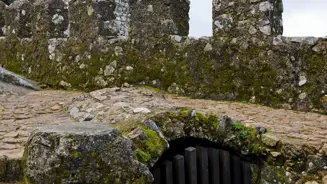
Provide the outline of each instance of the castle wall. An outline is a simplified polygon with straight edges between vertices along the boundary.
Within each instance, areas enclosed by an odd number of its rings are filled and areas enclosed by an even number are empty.
[[[55,0],[38,0],[34,2],[25,0],[18,0],[6,8],[0,5],[0,26],[4,36],[0,41],[0,63],[6,68],[52,87],[65,88],[75,88],[87,90],[117,85],[149,85],[167,90],[173,93],[201,98],[242,101],[299,110],[326,112],[327,108],[327,40],[323,38],[292,38],[282,37],[281,15],[282,11],[281,1],[266,1],[246,0],[229,2],[225,1],[213,1],[213,13],[214,37],[195,39],[187,37],[188,31],[188,19],[189,1],[163,1],[153,0],[149,1],[123,0],[92,1],[76,0],[67,1]]]
[[[281,0],[237,0],[233,1],[223,0],[213,0],[213,29],[214,37],[219,40],[223,41],[232,42],[236,42],[240,41],[257,44],[264,44],[261,42],[270,42],[275,37],[281,35],[283,31],[282,20],[283,5]]]

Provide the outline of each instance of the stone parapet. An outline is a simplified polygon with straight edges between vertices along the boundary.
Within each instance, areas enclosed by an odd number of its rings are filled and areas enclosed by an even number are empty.
[[[213,32],[215,39],[230,42],[234,38],[239,38],[245,41],[250,42],[264,42],[271,43],[272,38],[283,34],[282,18],[283,6],[281,0],[264,1],[262,0],[237,0],[233,1],[225,0],[213,0]]]
[[[0,36],[4,36],[5,22],[5,10],[6,6],[1,0],[0,5]]]
[[[151,85],[175,93],[200,98],[243,101],[263,104],[269,106],[307,111],[326,112],[327,101],[326,60],[326,38],[312,38],[282,37],[281,14],[282,10],[281,1],[243,1],[237,2],[213,1],[215,29],[215,36],[196,39],[185,36],[188,32],[188,1],[155,1],[91,1],[73,0],[68,2],[56,0],[30,2],[25,0],[18,0],[6,7],[5,37],[0,38],[0,63],[6,68],[52,87],[75,88],[87,90],[125,84]],[[220,31],[217,26],[223,26]]]

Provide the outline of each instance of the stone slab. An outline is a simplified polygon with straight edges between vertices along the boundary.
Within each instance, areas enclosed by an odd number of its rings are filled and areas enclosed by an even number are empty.
[[[40,87],[34,82],[12,72],[7,70],[4,68],[0,67],[0,81],[12,84],[29,88],[35,90],[40,90]]]

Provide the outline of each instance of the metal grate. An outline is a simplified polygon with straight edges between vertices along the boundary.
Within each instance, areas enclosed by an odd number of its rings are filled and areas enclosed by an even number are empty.
[[[231,155],[228,151],[220,150],[212,148],[195,147],[190,147],[185,149],[183,155],[176,155],[170,160],[164,161],[154,169],[154,177],[155,179],[154,184],[251,184],[251,168],[249,163],[242,161],[240,157]]]

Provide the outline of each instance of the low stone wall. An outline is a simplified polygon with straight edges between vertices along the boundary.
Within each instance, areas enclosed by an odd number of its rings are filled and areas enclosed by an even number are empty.
[[[256,162],[252,164],[252,183],[284,183],[289,184],[298,183],[321,182],[326,175],[326,158],[314,148],[299,144],[290,144],[280,141],[272,134],[266,134],[267,130],[263,127],[255,127],[245,126],[225,116],[219,117],[213,114],[206,114],[185,108],[179,108],[171,111],[160,113],[130,127],[114,129],[105,126],[92,123],[70,123],[57,126],[48,126],[40,128],[33,132],[27,144],[23,158],[24,182],[29,183],[70,183],[74,182],[83,183],[136,183],[149,184],[154,181],[150,169],[169,146],[168,142],[179,138],[190,137],[209,140],[244,156],[255,158]]]
[[[75,39],[52,39],[48,40],[4,39],[0,40],[1,60],[2,64],[8,69],[25,75],[29,78],[35,79],[52,87],[76,88],[87,90],[117,85],[127,84],[149,85],[161,88],[173,93],[200,98],[207,98],[221,100],[234,100],[258,103],[270,106],[302,110],[306,111],[310,110],[322,112],[326,111],[327,105],[326,95],[327,87],[327,77],[325,71],[327,67],[327,52],[326,39],[308,38],[304,39],[294,38],[284,38],[276,45],[258,45],[250,44],[242,49],[243,41],[224,45],[220,45],[210,39],[193,40],[187,37],[173,36],[159,39],[155,47],[148,48],[129,40],[119,39],[106,40],[101,38],[87,42],[81,42]]]

